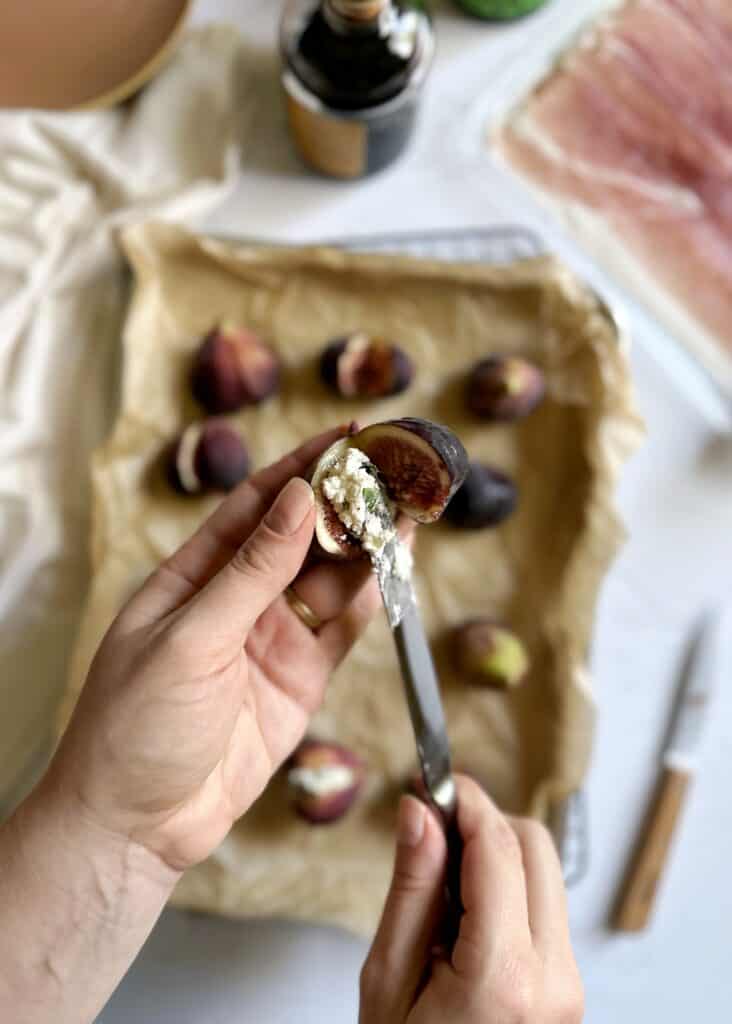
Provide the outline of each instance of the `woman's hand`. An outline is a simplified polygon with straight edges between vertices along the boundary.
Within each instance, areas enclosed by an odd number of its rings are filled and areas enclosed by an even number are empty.
[[[261,792],[276,769],[295,747],[323,697],[326,681],[379,604],[365,563],[312,565],[296,580],[297,593],[324,623],[316,634],[304,626],[282,593],[300,571],[312,538],[314,521],[313,494],[302,476],[316,456],[346,430],[322,435],[246,482],[228,496],[192,538],[150,577],[115,620],[98,652],[71,722],[52,765],[49,782],[74,797],[80,813],[104,828],[150,849],[178,872],[206,857]]]
[[[474,781],[458,776],[458,823],[464,842],[460,893],[465,910],[458,938],[450,958],[433,949],[441,908],[446,852],[443,833],[432,813],[414,797],[404,797],[400,806],[398,840],[394,876],[377,935],[362,972],[360,1024],[542,1024],[578,1024],[583,1018],[583,991],[570,944],[564,887],[559,863],[549,832],[536,822],[505,818]]]

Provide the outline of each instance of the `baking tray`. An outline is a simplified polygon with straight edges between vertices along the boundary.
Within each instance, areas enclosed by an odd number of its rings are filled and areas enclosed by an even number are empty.
[[[457,112],[448,131],[447,149],[456,156],[467,185],[475,194],[484,194],[492,212],[514,218],[518,209],[528,231],[534,233],[612,305],[626,308],[633,318],[635,340],[672,381],[675,388],[698,411],[709,426],[726,431],[732,430],[732,394],[668,328],[632,286],[616,279],[573,233],[565,218],[540,198],[540,189],[513,168],[489,141],[508,117],[554,67],[560,58],[599,17],[623,6],[624,0],[586,0],[581,4],[560,3],[546,12],[541,33],[527,34],[520,50],[513,52],[482,86],[479,82],[471,94],[479,99],[468,101],[463,110]]]
[[[505,263],[538,256],[549,251],[541,236],[529,228],[519,225],[499,226],[459,231],[443,230],[367,236],[332,241],[328,243],[363,252],[400,252],[411,256],[465,262]],[[566,884],[573,887],[584,878],[589,868],[589,811],[585,790],[578,790],[556,807],[550,825],[559,852]],[[616,327],[619,343],[628,338],[625,313],[619,308],[614,308],[596,291],[598,299]]]
[[[548,251],[547,245],[537,233],[523,226],[505,225],[460,231],[441,230],[399,234],[368,235],[330,240],[326,243],[361,252],[398,252],[413,256],[459,262],[508,263],[537,256]],[[589,863],[587,802],[583,792],[578,791],[556,808],[551,825],[561,857],[567,885],[576,884],[586,874]],[[44,738],[30,762],[29,770],[12,790],[4,795],[0,803],[0,819],[9,812],[43,771],[49,755],[50,741]],[[611,309],[603,302],[617,329],[619,343],[627,336],[622,329],[622,314]],[[244,241],[240,236],[219,235],[227,240]]]
[[[524,225],[506,224],[459,230],[444,229],[365,235],[318,240],[320,244],[366,253],[398,253],[414,257],[459,262],[480,262],[490,264],[500,264],[533,258],[549,252],[550,248],[539,233]],[[589,809],[585,791],[579,789],[555,807],[550,825],[560,855],[566,884],[573,887],[587,875],[590,861],[589,840]],[[622,308],[606,299],[599,291],[593,289],[598,300],[615,327],[619,345],[629,343],[630,336],[627,327],[627,318]],[[220,233],[214,237],[243,244],[262,243],[261,239],[244,238],[240,235]]]

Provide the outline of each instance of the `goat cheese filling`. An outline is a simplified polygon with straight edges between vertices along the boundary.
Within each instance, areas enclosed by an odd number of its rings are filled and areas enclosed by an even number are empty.
[[[344,526],[362,545],[369,554],[379,555],[385,544],[395,536],[391,507],[375,474],[374,468],[365,454],[356,447],[348,449],[344,457],[338,459],[322,482],[322,489]]]
[[[377,471],[364,452],[354,447],[348,449],[344,456],[336,460],[321,483],[323,493],[331,504],[343,525],[361,544],[379,570],[387,575],[391,573],[405,580],[410,579],[413,562],[411,552],[407,546],[399,540],[394,524],[395,507],[386,494],[378,477]],[[392,549],[394,565],[384,549],[391,540],[395,542]]]
[[[310,768],[300,767],[291,769],[288,774],[288,780],[294,786],[314,796],[324,796],[347,789],[355,783],[355,775],[352,769],[344,765],[323,765],[316,768]]]

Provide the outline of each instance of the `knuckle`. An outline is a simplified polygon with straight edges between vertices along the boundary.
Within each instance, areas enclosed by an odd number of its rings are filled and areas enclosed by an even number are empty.
[[[430,883],[430,879],[421,872],[412,864],[401,864],[397,863],[394,870],[393,883],[393,887],[402,893],[411,894],[417,894],[425,891],[428,887]]]
[[[531,964],[524,958],[517,958],[505,964],[496,982],[493,997],[496,1006],[499,1011],[498,1018],[502,1024],[528,1024],[536,1021],[536,995],[535,972]]]
[[[507,989],[500,993],[496,1001],[497,1005],[500,1009],[500,1018],[501,1024],[531,1024],[535,1023],[533,992],[528,985],[520,984]]]
[[[578,974],[573,980],[565,986],[557,1000],[556,1011],[552,1020],[557,1024],[580,1024],[584,1018],[585,1010],[584,990]]]
[[[255,534],[250,540],[237,551],[231,562],[232,569],[248,577],[260,577],[272,574],[277,569],[277,562],[276,553]]]
[[[550,848],[554,850],[554,843],[550,833],[544,824],[535,819],[525,818],[520,818],[515,821],[514,828],[519,833],[526,843],[545,850]]]
[[[179,660],[188,658],[191,646],[190,635],[185,618],[176,617],[173,621],[167,624],[159,640],[164,656],[170,663],[174,664]]]
[[[516,832],[509,822],[505,817],[501,816],[496,820],[493,837],[495,845],[511,857],[521,857],[521,851],[519,838]]]
[[[585,1009],[583,984],[576,964],[570,950],[569,956],[564,955],[559,959],[544,964],[544,983],[542,1000],[545,1010],[546,1021],[552,1024],[580,1024],[584,1018]]]
[[[362,1000],[371,1002],[379,991],[380,987],[383,983],[383,971],[373,951],[368,957],[362,967],[359,979],[359,988]]]

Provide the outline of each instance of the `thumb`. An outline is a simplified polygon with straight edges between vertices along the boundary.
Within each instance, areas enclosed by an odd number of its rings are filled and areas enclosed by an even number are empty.
[[[206,586],[194,601],[196,618],[203,629],[220,630],[223,615],[227,627],[243,635],[249,631],[259,617],[293,580],[301,568],[312,538],[314,518],[314,496],[310,485],[302,478],[294,477],[284,486],[259,525],[229,561]]]
[[[434,816],[423,803],[412,796],[404,796],[400,802],[397,831],[397,847],[393,877],[378,930],[362,974],[362,1006],[365,1020],[405,1021],[416,998],[431,951],[442,907],[446,856],[446,845],[442,829]],[[366,1012],[369,1007],[374,1011],[371,1016]]]

